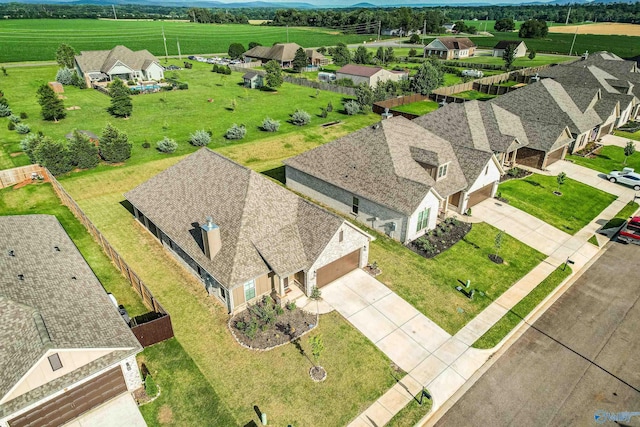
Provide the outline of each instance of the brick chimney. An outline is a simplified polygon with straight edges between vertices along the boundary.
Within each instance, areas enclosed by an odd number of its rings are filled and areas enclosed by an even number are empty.
[[[202,237],[204,246],[204,252],[207,257],[212,260],[215,256],[221,249],[221,245],[220,228],[213,222],[212,217],[207,217],[206,223],[201,226]]]

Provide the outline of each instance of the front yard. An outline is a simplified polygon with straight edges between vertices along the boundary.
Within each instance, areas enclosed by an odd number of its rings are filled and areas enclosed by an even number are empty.
[[[505,264],[497,265],[489,259],[488,255],[495,253],[494,242],[499,230],[485,223],[475,224],[465,238],[446,251],[431,259],[426,259],[386,236],[378,235],[376,240],[371,243],[369,261],[377,263],[382,272],[377,278],[449,333],[454,334],[512,285],[543,260],[545,255],[505,234],[499,255],[505,260]],[[470,287],[477,290],[473,300],[467,298],[454,288],[468,280],[472,281]]]
[[[567,178],[564,184],[560,187],[561,197],[553,193],[558,190],[556,176],[549,176],[534,174],[526,178],[509,180],[499,185],[499,191],[502,198],[506,199],[513,206],[538,218],[564,232],[573,235],[589,223],[610,204],[615,200],[616,196],[610,194],[574,180]]]
[[[566,160],[570,160],[579,165],[607,174],[614,170],[620,170],[625,167],[629,167],[633,168],[637,171],[640,171],[640,153],[637,152],[627,158],[626,165],[624,163],[625,157],[623,148],[616,146],[603,146],[597,154],[592,158],[573,155],[568,155]]]

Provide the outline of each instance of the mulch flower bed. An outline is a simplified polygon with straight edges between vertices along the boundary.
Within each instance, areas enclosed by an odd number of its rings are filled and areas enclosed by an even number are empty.
[[[370,264],[364,267],[364,271],[371,275],[373,277],[375,277],[383,272],[381,270],[378,266],[376,262],[372,263],[374,264]]]
[[[327,376],[327,372],[326,371],[323,367],[319,366],[315,366],[310,369],[310,375],[314,382],[321,382],[325,380]]]
[[[275,303],[272,298],[266,296],[259,302],[250,306],[242,312],[237,314],[230,320],[229,325],[233,335],[240,344],[251,349],[266,350],[289,342],[298,338],[316,326],[317,322],[316,315],[297,308],[289,303],[284,309]]]
[[[504,182],[513,179],[519,179],[527,177],[533,174],[532,173],[532,172],[527,170],[516,167],[509,169],[505,174],[501,176],[500,181],[500,182]]]
[[[431,258],[443,252],[464,238],[471,229],[473,224],[466,223],[454,218],[447,218],[446,220],[437,225],[435,229],[431,230],[421,237],[409,243],[408,248],[426,258]]]
[[[603,145],[599,144],[595,142],[589,142],[584,148],[574,153],[575,155],[587,158],[595,158],[596,156],[603,146]]]

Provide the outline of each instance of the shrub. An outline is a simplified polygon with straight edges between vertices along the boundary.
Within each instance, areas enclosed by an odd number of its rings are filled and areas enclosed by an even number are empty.
[[[19,123],[21,121],[20,117],[12,114],[12,115],[9,116],[9,120],[15,124],[15,123]]]
[[[12,114],[12,110],[11,109],[8,105],[0,104],[0,117],[7,117],[11,115]]]
[[[16,124],[14,122],[10,121],[7,126],[8,130],[11,131],[15,130],[16,126]]]
[[[131,156],[131,152],[132,144],[128,141],[128,137],[126,133],[122,132],[108,123],[103,131],[100,141],[99,152],[100,150],[100,155],[106,162],[116,163],[123,162]]]
[[[30,127],[27,124],[21,123],[19,123],[15,125],[15,131],[19,134],[27,135],[30,131]]]
[[[175,152],[178,146],[178,143],[174,140],[165,136],[162,140],[157,142],[157,149],[162,152],[165,153],[171,153]]]
[[[327,112],[332,112],[333,110],[333,106],[331,102],[328,103],[326,108]]]
[[[65,145],[60,142],[54,141],[49,138],[42,138],[35,148],[33,155],[39,164],[47,168],[54,175],[59,175],[68,172],[73,168],[69,160],[69,153]]]
[[[296,110],[293,114],[291,118],[291,123],[297,126],[303,126],[309,124],[311,119],[310,115],[305,111],[303,110]]]
[[[146,149],[150,148],[151,144],[147,141],[146,141],[142,143],[142,147]]]
[[[278,304],[275,308],[276,315],[282,315],[284,313],[284,309],[279,305]]]
[[[190,137],[190,143],[195,146],[200,146],[200,147],[208,145],[211,141],[211,136],[204,130],[196,130]]]
[[[421,237],[415,241],[415,245],[420,249],[428,254],[433,254],[431,253],[435,252],[435,248],[433,244],[427,239],[423,237]]]
[[[321,111],[320,116],[322,118],[326,118],[328,114],[327,109],[323,107],[320,107]]]
[[[36,151],[38,147],[42,142],[44,138],[41,133],[34,134],[32,133],[26,136],[20,143],[21,148],[28,156],[32,164],[33,163],[37,163]]]
[[[158,393],[158,388],[156,384],[151,375],[147,375],[145,379],[145,391],[148,396],[153,397],[157,395]]]
[[[280,122],[276,120],[266,117],[263,121],[261,127],[261,129],[267,132],[274,132],[278,131],[280,126]]]
[[[361,109],[360,105],[357,101],[353,100],[351,100],[344,103],[344,108],[347,114],[350,115],[355,115],[359,113]]]
[[[187,90],[189,86],[188,87],[188,83],[184,82],[181,82],[180,84],[179,82],[177,86],[178,90]]]
[[[217,73],[219,72],[219,68],[217,64],[213,64],[212,71],[212,72]]]
[[[294,311],[296,309],[296,305],[295,301],[290,301],[292,302],[288,302],[286,305],[287,310],[292,311]]]
[[[62,84],[63,85],[72,85],[74,81],[73,78],[74,71],[68,68],[60,68],[57,72],[56,77],[56,81]]]
[[[258,328],[258,323],[256,319],[252,318],[245,327],[244,334],[251,340],[255,338]]]
[[[244,125],[242,125],[238,126],[238,125],[234,123],[231,128],[227,129],[227,130],[225,134],[225,138],[229,140],[239,140],[244,138],[246,134],[246,129]]]
[[[77,87],[80,89],[84,89],[86,88],[86,84],[85,80],[81,78],[78,74],[74,72],[72,75],[72,85]]]
[[[507,173],[510,177],[514,177],[518,175],[519,171],[519,168],[515,167],[508,170]]]
[[[28,114],[25,112],[21,112],[20,114],[20,118],[23,120],[28,118]]]

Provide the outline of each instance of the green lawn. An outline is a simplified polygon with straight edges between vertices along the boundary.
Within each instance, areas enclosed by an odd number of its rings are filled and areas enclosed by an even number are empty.
[[[592,235],[588,240],[588,242],[592,244],[597,247],[599,247],[600,246],[597,239],[596,235]]]
[[[411,251],[398,242],[381,235],[376,235],[377,239],[371,243],[369,261],[377,262],[382,271],[381,275],[377,277],[399,295],[448,332],[454,334],[512,285],[543,260],[545,255],[505,234],[500,254],[507,261],[501,265],[496,264],[489,260],[488,255],[494,253],[494,240],[498,230],[485,223],[475,224],[464,240],[459,242],[447,251],[431,259],[427,259]],[[483,296],[477,293],[473,300],[468,299],[454,288],[467,280],[471,280],[472,287],[487,294]]]
[[[425,416],[431,411],[432,401],[426,398],[423,398],[422,405],[419,404],[419,395],[412,400],[386,424],[386,427],[405,427],[414,426]]]
[[[616,228],[621,226],[637,211],[640,206],[635,201],[630,201],[617,215],[606,223],[601,229],[605,229]]]
[[[431,101],[421,101],[408,104],[392,108],[395,111],[399,111],[419,115],[423,115],[438,109],[438,103]]]
[[[227,328],[228,314],[216,299],[208,297],[202,285],[167,255],[155,238],[141,228],[121,204],[123,193],[179,160],[175,157],[143,164],[106,170],[99,174],[85,172],[64,177],[61,182],[96,225],[141,277],[171,316],[176,338],[198,367],[225,407],[229,409],[237,425],[244,425],[253,420],[257,422],[254,404],[267,414],[272,425],[345,425],[367,407],[395,383],[389,360],[366,338],[335,313],[322,316],[316,333],[323,335],[326,349],[321,362],[328,372],[327,381],[317,384],[308,378],[309,361],[291,344],[268,352],[253,352],[240,347],[231,336]],[[243,149],[235,155],[245,159],[252,155],[250,145],[260,151],[260,142],[255,142],[236,147]],[[274,160],[266,158],[249,165],[263,167]],[[275,137],[273,141],[274,147],[284,144]],[[303,338],[301,345],[309,352],[307,341]]]
[[[640,141],[640,131],[637,131],[633,133],[619,130],[617,130],[613,133],[617,136],[621,136],[619,137],[631,139],[636,141]]]
[[[624,163],[625,159],[623,147],[613,146],[603,146],[594,158],[588,158],[575,155],[568,155],[567,158],[568,159],[579,165],[593,169],[603,173],[607,174],[614,170],[620,170],[625,167],[629,167],[633,168],[637,171],[640,171],[640,152],[637,152],[627,158],[626,165]]]
[[[483,335],[473,344],[473,347],[483,349],[493,348],[536,307],[566,278],[571,274],[571,268],[566,266],[563,271],[563,266],[560,266],[546,278],[499,320]]]
[[[16,190],[11,187],[0,190],[0,215],[50,214],[57,217],[105,289],[116,297],[118,303],[124,305],[131,317],[146,313],[150,311],[142,302],[129,283],[114,266],[84,227],[75,217],[67,207],[61,205],[50,184],[32,184]]]
[[[355,43],[372,39],[372,35],[343,34],[333,29],[304,27],[264,26],[233,24],[203,24],[169,21],[143,21],[79,19],[20,19],[20,20],[0,20],[0,63],[6,62],[54,60],[57,47],[62,43],[69,43],[76,51],[110,49],[120,43],[134,50],[147,49],[158,57],[165,55],[162,33],[164,28],[169,55],[178,55],[177,39],[179,42],[182,55],[214,53],[226,53],[230,44],[235,42],[242,43],[246,48],[251,41],[259,42],[268,47],[277,42],[294,42],[304,47],[329,46],[342,42],[347,43]]]
[[[486,101],[494,98],[498,95],[492,95],[484,93],[474,90],[465,91],[453,94],[452,96],[468,99],[473,100]]]
[[[559,63],[565,62],[569,60],[575,60],[575,57],[556,55],[537,54],[534,59],[529,59],[527,56],[516,58],[513,64],[514,67],[535,67],[548,64]],[[476,55],[476,56],[462,60],[460,62],[469,63],[487,64],[498,65],[504,65],[504,61],[502,57],[496,57],[488,55]],[[528,47],[528,40],[525,40],[525,43]],[[497,43],[497,39],[493,44]]]
[[[197,150],[188,143],[189,135],[198,129],[204,129],[212,132],[211,148],[225,147],[274,136],[258,129],[264,118],[268,116],[281,122],[281,128],[275,135],[283,139],[292,134],[305,139],[314,140],[335,130],[318,126],[337,119],[343,122],[339,127],[344,131],[353,131],[373,123],[380,118],[374,114],[350,116],[341,113],[343,96],[335,93],[322,91],[316,99],[316,90],[286,83],[276,92],[253,90],[241,87],[241,72],[226,76],[210,72],[212,65],[195,63],[192,70],[177,71],[181,79],[189,83],[189,90],[133,96],[134,113],[129,119],[115,119],[105,111],[110,103],[109,97],[95,90],[89,89],[82,90],[72,87],[65,87],[65,106],[79,106],[81,110],[69,111],[67,117],[57,123],[43,121],[40,117],[40,107],[37,103],[35,94],[39,85],[55,79],[56,67],[25,67],[9,69],[9,77],[0,77],[0,86],[14,113],[26,112],[29,118],[23,121],[31,127],[32,132],[40,131],[54,139],[63,140],[65,135],[75,129],[89,130],[99,135],[108,121],[127,133],[133,145],[132,157],[127,164],[146,162],[168,156],[155,150],[155,143],[165,136],[175,139],[180,145],[172,156],[179,156]],[[26,155],[19,155],[22,136],[7,129],[8,118],[0,118],[0,131],[0,168],[19,166],[30,163]],[[247,136],[241,142],[229,142],[222,136],[233,123],[247,125]],[[296,109],[305,110],[312,115],[311,124],[301,128],[287,122]],[[319,117],[320,107],[325,107],[330,101],[335,109],[325,118]],[[233,100],[238,103],[235,111],[228,110]],[[151,148],[146,149],[141,146],[144,141],[151,142]]]
[[[568,178],[559,190],[563,193],[560,197],[553,193],[558,190],[556,177],[534,174],[526,178],[510,180],[500,184],[499,189],[502,193],[502,197],[507,199],[511,205],[528,213],[565,232],[572,235],[576,233],[590,222],[618,197]]]
[[[161,390],[158,399],[139,407],[141,412],[147,424],[151,427],[166,425],[184,426],[209,425],[231,426],[237,423],[222,398],[209,383],[189,356],[176,339],[174,338],[146,348],[136,357],[139,365],[144,363]]]

